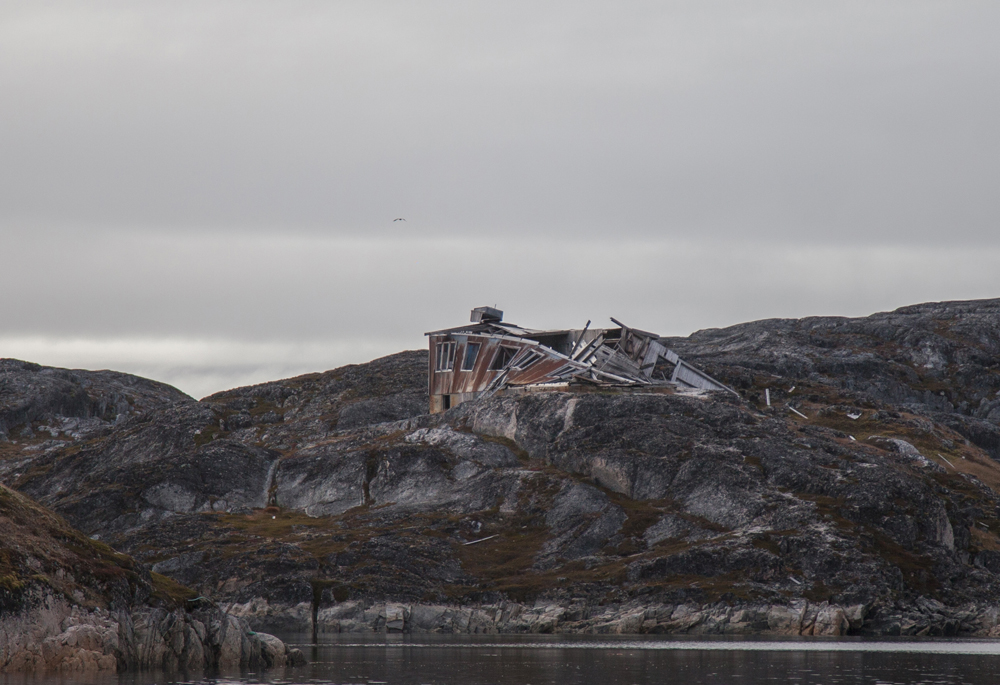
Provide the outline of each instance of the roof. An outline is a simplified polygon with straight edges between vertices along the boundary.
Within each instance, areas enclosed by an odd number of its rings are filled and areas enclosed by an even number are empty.
[[[482,323],[471,323],[452,328],[433,331],[425,333],[426,336],[460,333],[494,333],[498,332],[510,334],[518,336],[525,336],[552,333],[569,333],[569,330],[563,331],[540,331],[532,329],[523,328],[511,323],[503,322],[484,322]]]

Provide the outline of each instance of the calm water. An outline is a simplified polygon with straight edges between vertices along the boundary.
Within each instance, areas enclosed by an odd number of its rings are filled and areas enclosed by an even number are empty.
[[[281,635],[283,639],[300,647],[311,661],[307,666],[265,674],[235,673],[216,676],[148,674],[98,678],[30,678],[0,675],[0,685],[37,685],[53,683],[68,685],[160,685],[172,683],[272,683],[276,685],[303,683],[414,685],[428,684],[467,685],[548,685],[552,684],[625,685],[653,683],[758,685],[766,683],[825,684],[837,683],[866,684],[1000,684],[1000,641],[990,640],[775,640],[747,639],[704,640],[626,636],[621,638],[585,636],[322,636],[320,645],[310,645],[306,635]]]

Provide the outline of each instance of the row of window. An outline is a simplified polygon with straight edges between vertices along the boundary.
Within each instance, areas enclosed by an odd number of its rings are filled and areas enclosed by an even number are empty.
[[[437,343],[435,365],[436,371],[454,371],[456,345],[454,341]],[[501,370],[507,367],[518,352],[518,348],[503,346],[499,346],[489,366],[489,370],[494,371]],[[461,368],[462,371],[473,371],[483,343],[468,342],[465,348],[465,353]],[[543,354],[535,350],[530,350],[513,368],[517,370],[525,370],[543,358]]]

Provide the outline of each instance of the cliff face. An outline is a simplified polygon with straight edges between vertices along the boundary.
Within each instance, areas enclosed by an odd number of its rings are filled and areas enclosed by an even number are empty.
[[[1000,593],[999,410],[1000,301],[923,305],[867,318],[756,322],[668,341],[673,349],[738,390],[741,398],[715,393],[627,392],[539,393],[497,396],[429,417],[426,412],[426,352],[403,353],[365,364],[151,407],[104,431],[35,449],[7,444],[0,478],[63,515],[77,528],[224,605],[256,626],[327,630],[439,630],[989,634],[996,631]]]

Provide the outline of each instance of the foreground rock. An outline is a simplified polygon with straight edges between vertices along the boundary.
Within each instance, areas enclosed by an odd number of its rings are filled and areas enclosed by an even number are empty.
[[[0,631],[0,672],[76,672],[144,670],[258,669],[298,662],[302,656],[272,636],[251,632],[246,621],[199,602],[191,603],[194,594],[164,577],[153,576],[130,558],[83,536],[58,517],[18,494],[0,485]]]
[[[288,648],[275,636],[253,632],[244,620],[214,609],[192,611],[153,609],[111,611],[99,608],[84,609],[50,593],[29,596],[27,610],[0,618],[0,672],[53,672],[70,673],[99,671],[152,670],[169,672],[257,670],[305,662],[299,652]]]

